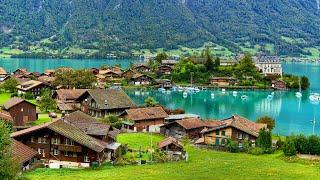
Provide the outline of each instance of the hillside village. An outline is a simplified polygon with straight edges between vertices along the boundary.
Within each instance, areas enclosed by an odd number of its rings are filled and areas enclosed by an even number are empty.
[[[31,72],[22,68],[10,73],[1,68],[1,82],[2,92],[10,95],[0,108],[0,119],[11,127],[13,131],[10,135],[13,146],[13,156],[19,163],[20,170],[25,171],[41,167],[57,169],[74,167],[79,168],[99,167],[109,162],[115,165],[120,164],[140,164],[176,161],[188,161],[189,155],[186,146],[232,152],[246,152],[271,153],[282,146],[280,139],[271,140],[271,132],[273,127],[269,127],[268,120],[262,123],[247,119],[236,114],[226,119],[204,120],[198,115],[185,113],[184,110],[174,109],[168,109],[152,101],[143,105],[138,105],[121,89],[133,87],[155,87],[168,89],[178,85],[169,78],[174,72],[180,61],[164,59],[155,67],[149,64],[141,64],[133,65],[124,71],[120,66],[95,68],[83,70],[74,70],[70,68],[62,68],[55,70],[47,70],[43,73]],[[165,137],[154,144],[145,149],[131,147],[118,141],[118,136],[137,133]],[[283,73],[280,62],[271,58],[255,60],[256,72],[265,77],[282,77]],[[202,85],[207,87],[234,88],[244,88],[237,85],[238,79],[231,76],[224,77],[212,77],[209,85]],[[285,81],[274,79],[270,88],[282,90],[287,89]],[[241,62],[219,62],[219,67],[234,67]],[[195,63],[204,59],[199,58],[187,60],[189,63]],[[44,119],[44,115],[49,117]]]

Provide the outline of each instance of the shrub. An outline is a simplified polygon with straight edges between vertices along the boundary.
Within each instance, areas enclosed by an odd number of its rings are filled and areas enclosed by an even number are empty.
[[[309,144],[308,142],[309,146],[309,152],[310,154],[319,155],[320,153],[320,138],[317,136],[313,135],[309,137],[308,140]]]
[[[296,155],[297,152],[296,151],[294,139],[290,138],[284,143],[283,150],[284,154],[287,156],[292,156]]]
[[[250,154],[257,155],[259,155],[264,154],[263,150],[259,147],[255,147],[257,148],[254,148],[247,152]]]
[[[296,151],[303,154],[308,154],[310,148],[309,147],[309,142],[308,138],[307,138],[303,135],[297,135],[299,136],[295,136],[294,139]]]
[[[24,98],[28,100],[34,99],[34,95],[32,93],[28,92],[24,94]]]
[[[281,140],[280,136],[276,144],[276,148],[278,149],[282,149],[284,144],[285,143]]]
[[[231,140],[228,140],[226,146],[227,150],[230,152],[235,153],[239,152],[239,148],[236,142]]]

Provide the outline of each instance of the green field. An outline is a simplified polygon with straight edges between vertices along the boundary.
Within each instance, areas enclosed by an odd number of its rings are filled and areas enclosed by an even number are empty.
[[[239,179],[319,179],[320,175],[320,171],[318,163],[303,163],[284,160],[282,153],[277,153],[269,155],[256,156],[247,154],[240,153],[236,154],[199,149],[191,146],[186,147],[186,149],[189,154],[189,162],[176,162],[160,164],[144,165],[112,166],[106,165],[96,170],[86,169],[77,170],[73,169],[62,169],[58,170],[42,169],[38,169],[24,174],[25,178],[36,179],[230,179],[234,178]],[[144,146],[148,145],[148,140],[152,138],[142,134],[127,134],[119,136],[119,140],[132,146],[137,146],[139,142]]]
[[[145,149],[151,148],[151,143],[152,145],[152,147],[156,147],[159,142],[164,139],[164,137],[160,135],[155,134],[139,133],[135,133],[129,134],[129,133],[127,134],[121,134],[117,137],[117,141],[124,145],[126,144],[132,149],[137,150],[141,147],[142,150],[147,150]]]
[[[4,104],[5,102],[11,98],[11,94],[9,93],[0,93],[0,105]]]

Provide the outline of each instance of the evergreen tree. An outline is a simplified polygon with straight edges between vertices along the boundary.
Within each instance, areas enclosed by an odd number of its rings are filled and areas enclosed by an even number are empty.
[[[272,151],[272,137],[271,132],[267,130],[264,128],[262,129],[260,129],[259,134],[257,141],[257,146],[261,148],[264,153],[271,153]]]
[[[220,65],[221,60],[219,59],[221,58],[217,57],[215,59],[215,67],[219,67]]]
[[[19,169],[19,168],[18,164],[14,161],[12,154],[12,142],[10,139],[10,130],[7,126],[5,122],[0,120],[0,179],[15,179],[16,176]]]
[[[212,58],[211,55],[210,49],[207,47],[206,52],[205,52],[207,60],[206,61],[205,66],[207,71],[212,71],[214,69],[215,65],[215,63],[214,63]]]

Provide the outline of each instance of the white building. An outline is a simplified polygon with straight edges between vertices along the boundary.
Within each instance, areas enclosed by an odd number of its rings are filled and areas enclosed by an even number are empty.
[[[282,75],[283,71],[281,62],[279,58],[275,56],[260,56],[258,57],[254,57],[254,61],[255,65],[259,70],[260,72],[266,76],[269,75]]]

